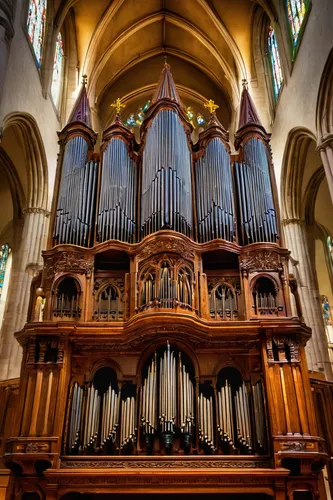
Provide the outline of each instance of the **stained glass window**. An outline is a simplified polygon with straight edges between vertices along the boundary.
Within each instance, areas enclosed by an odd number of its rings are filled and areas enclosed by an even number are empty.
[[[8,244],[5,244],[1,246],[0,251],[0,297],[3,290],[6,270],[8,258],[9,258],[10,250]]]
[[[274,29],[270,26],[268,37],[268,53],[270,61],[272,73],[274,93],[276,100],[281,90],[283,79],[280,58]]]
[[[59,31],[56,42],[56,47],[54,61],[52,79],[51,92],[51,96],[54,104],[58,107],[61,90],[62,84],[63,59],[64,55],[63,46],[63,42],[62,37]]]
[[[295,53],[299,39],[299,37],[306,14],[309,9],[310,5],[310,0],[287,0],[287,5],[288,17],[292,38],[293,45],[293,49],[294,53]]]
[[[28,35],[34,51],[36,58],[38,66],[40,67],[42,58],[42,51],[44,39],[46,19],[47,0],[30,0],[28,13],[27,26]]]

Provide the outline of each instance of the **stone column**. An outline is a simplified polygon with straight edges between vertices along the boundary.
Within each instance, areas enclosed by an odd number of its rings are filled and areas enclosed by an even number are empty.
[[[20,374],[21,356],[21,348],[15,338],[13,333],[22,329],[27,320],[27,314],[30,296],[30,285],[35,272],[42,268],[42,262],[41,251],[45,248],[48,226],[48,221],[49,213],[43,209],[39,208],[27,208],[24,214],[24,224],[19,248],[13,250],[13,261],[10,280],[10,287],[8,291],[7,306],[1,332],[0,378],[1,379],[17,378]]]
[[[12,9],[11,0],[0,0],[0,106],[1,108],[2,93],[4,84],[9,53],[10,44],[11,40],[14,35],[14,31],[12,23],[13,18],[13,14]]]
[[[329,358],[328,347],[320,300],[316,282],[313,271],[308,246],[305,223],[304,219],[286,219],[282,221],[284,229],[287,247],[291,250],[291,255],[294,261],[294,275],[297,280],[299,294],[302,306],[305,323],[312,329],[312,338],[307,342],[306,351],[308,366],[310,370],[323,372],[328,380],[333,380],[332,366]]]
[[[333,134],[330,134],[320,139],[319,144],[317,149],[320,153],[322,159],[329,190],[333,204]]]

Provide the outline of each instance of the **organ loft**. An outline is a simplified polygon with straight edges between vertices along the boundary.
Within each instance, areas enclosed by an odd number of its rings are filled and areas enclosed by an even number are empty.
[[[319,436],[304,351],[312,331],[304,324],[296,282],[288,274],[289,252],[282,238],[269,134],[264,129],[244,81],[234,145],[216,115],[214,102],[208,101],[209,123],[196,140],[166,62],[141,126],[139,139],[121,122],[122,100],[115,102],[116,118],[98,140],[92,128],[85,82],[67,124],[59,134],[59,155],[48,245],[41,274],[33,280],[28,322],[15,336],[23,349],[19,398],[11,435],[4,441],[3,464],[12,471],[10,498],[74,499],[150,494],[218,494],[219,498],[320,499],[320,474],[328,459],[323,438]]]

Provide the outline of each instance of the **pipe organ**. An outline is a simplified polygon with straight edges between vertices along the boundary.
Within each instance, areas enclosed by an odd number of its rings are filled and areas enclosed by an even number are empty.
[[[16,492],[35,492],[41,499],[54,500],[78,490],[84,494],[151,493],[173,491],[237,494],[264,493],[279,500],[292,499],[293,488],[300,484],[317,491],[319,471],[328,458],[314,416],[304,348],[311,335],[299,309],[295,318],[289,293],[297,294],[297,284],[288,275],[289,252],[282,244],[268,134],[261,124],[246,86],[242,92],[239,126],[234,138],[236,153],[231,155],[230,139],[214,111],[195,145],[191,140],[191,128],[167,64],[142,124],[140,145],[122,123],[119,111],[113,124],[102,134],[100,158],[94,150],[96,138],[89,121],[70,121],[59,135],[60,151],[48,247],[44,254],[44,271],[33,282],[30,315],[24,328],[15,334],[23,349],[21,379],[13,435],[0,441],[5,464],[14,472]],[[84,86],[78,105],[88,110]],[[43,317],[34,311],[43,298]],[[77,110],[72,116],[87,116]]]

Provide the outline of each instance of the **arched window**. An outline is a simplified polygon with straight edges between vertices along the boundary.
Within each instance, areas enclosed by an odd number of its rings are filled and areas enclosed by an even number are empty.
[[[310,8],[311,3],[310,0],[287,0],[287,9],[289,24],[290,29],[291,33],[293,48],[293,56],[296,53],[302,29],[303,29],[306,15]]]
[[[0,247],[0,329],[2,324],[5,308],[10,275],[12,259],[11,249],[8,244],[5,244]]]
[[[51,95],[54,105],[58,108],[61,96],[62,80],[63,66],[64,58],[63,41],[61,33],[59,32],[57,37],[53,69],[51,91]]]
[[[42,52],[45,33],[46,20],[47,0],[29,0],[29,6],[27,22],[27,27],[28,35],[34,51],[38,66],[40,68],[42,57]]]
[[[282,85],[283,79],[280,58],[275,34],[274,29],[270,26],[268,36],[268,54],[270,62],[271,67],[273,84],[274,92],[275,99],[277,99],[279,95]]]

